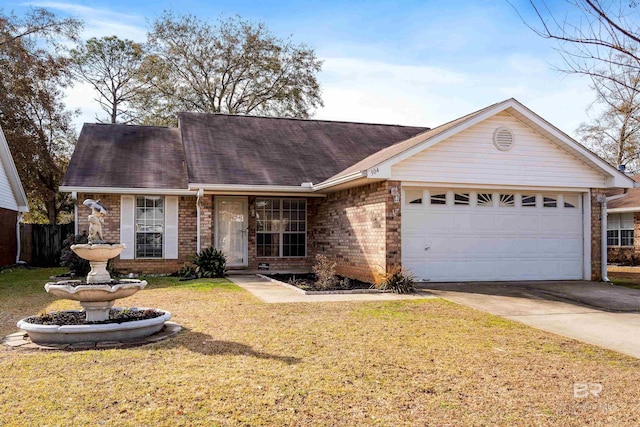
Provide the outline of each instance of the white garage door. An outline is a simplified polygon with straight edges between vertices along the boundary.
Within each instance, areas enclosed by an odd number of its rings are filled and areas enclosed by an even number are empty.
[[[583,229],[582,198],[580,194],[546,194],[508,191],[482,190],[474,191],[419,189],[405,189],[402,202],[402,264],[420,280],[443,281],[566,280],[583,278]]]

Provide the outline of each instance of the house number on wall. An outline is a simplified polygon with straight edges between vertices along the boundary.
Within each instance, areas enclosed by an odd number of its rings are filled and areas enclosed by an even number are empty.
[[[368,174],[369,176],[373,176],[379,173],[379,167],[375,167],[370,169],[369,168]]]

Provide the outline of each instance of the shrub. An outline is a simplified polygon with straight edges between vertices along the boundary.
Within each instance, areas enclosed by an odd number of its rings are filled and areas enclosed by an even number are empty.
[[[335,274],[336,262],[332,262],[325,256],[321,254],[317,254],[315,258],[317,263],[312,268],[312,269],[316,276],[316,287],[323,289],[331,289],[336,287],[338,283],[338,279]]]
[[[215,278],[224,276],[226,265],[226,258],[222,251],[219,250],[212,247],[209,247],[196,254],[196,255],[192,263],[196,265],[195,272],[198,277]]]
[[[88,238],[86,234],[75,235],[71,234],[63,241],[63,247],[61,253],[61,266],[68,267],[73,275],[77,277],[87,276],[91,268],[88,260],[82,259],[71,250],[71,246],[77,244],[84,244],[88,243]]]
[[[384,280],[376,286],[380,289],[392,290],[395,293],[402,294],[406,294],[415,292],[414,284],[415,280],[412,275],[401,268],[397,267],[384,275]]]

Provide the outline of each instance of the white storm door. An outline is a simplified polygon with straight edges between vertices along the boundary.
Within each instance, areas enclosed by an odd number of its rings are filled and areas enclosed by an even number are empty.
[[[215,230],[216,248],[222,251],[226,257],[227,265],[233,267],[244,266],[248,266],[248,215],[247,210],[248,202],[247,197],[215,197],[215,211],[216,221]]]

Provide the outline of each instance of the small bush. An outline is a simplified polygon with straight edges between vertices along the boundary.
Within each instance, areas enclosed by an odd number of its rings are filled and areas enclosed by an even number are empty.
[[[63,242],[63,247],[61,253],[61,266],[68,267],[73,275],[77,277],[87,276],[91,268],[88,260],[82,259],[71,250],[71,246],[77,244],[84,244],[88,243],[88,238],[86,234],[81,234],[79,235],[69,235]]]
[[[316,287],[322,289],[334,289],[338,284],[338,279],[335,274],[336,262],[332,262],[325,256],[321,254],[317,254],[315,258],[317,263],[312,268],[312,269],[316,276]]]
[[[406,294],[415,292],[415,288],[414,286],[415,280],[412,275],[401,268],[393,268],[391,271],[384,275],[384,280],[376,286],[380,289],[390,290],[399,294]]]
[[[195,272],[198,277],[213,278],[224,277],[226,266],[226,258],[222,251],[219,250],[212,247],[209,247],[196,254],[193,263],[196,267]]]

